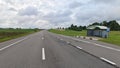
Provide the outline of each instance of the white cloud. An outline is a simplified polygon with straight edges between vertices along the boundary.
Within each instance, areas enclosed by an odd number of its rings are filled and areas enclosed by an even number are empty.
[[[79,7],[83,5],[84,4],[76,1],[75,1],[73,2],[69,5],[69,8],[74,8],[72,9]]]
[[[18,14],[24,16],[25,15],[30,16],[34,15],[38,15],[38,13],[39,13],[37,8],[32,6],[29,6],[25,8],[20,10]]]
[[[54,28],[62,26],[63,27],[67,27],[73,23],[74,24],[83,25],[87,25],[94,22],[100,22],[105,20],[109,21],[110,20],[117,20],[119,23],[120,19],[120,9],[119,5],[120,1],[118,0],[60,0],[62,1],[56,0],[0,0],[0,19],[0,27],[12,27],[17,28],[15,27],[32,28],[37,28],[35,27],[42,28]]]

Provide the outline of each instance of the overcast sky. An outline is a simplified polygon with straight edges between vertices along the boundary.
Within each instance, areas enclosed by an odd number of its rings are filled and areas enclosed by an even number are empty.
[[[100,22],[105,20],[107,21],[114,20],[118,20],[116,21],[120,22],[120,0],[0,0],[0,29],[1,27],[6,28],[10,27],[19,28],[50,28],[63,27],[67,27],[71,25],[71,24],[82,25],[87,25],[94,22]]]

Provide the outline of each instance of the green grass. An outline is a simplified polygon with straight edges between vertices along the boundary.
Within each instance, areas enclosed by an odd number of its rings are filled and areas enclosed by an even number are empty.
[[[102,38],[98,41],[101,41],[113,44],[118,45],[120,46],[120,31],[112,31],[109,33],[109,37],[107,38]],[[84,31],[79,31],[65,30],[60,30],[50,29],[52,30],[48,30],[51,32],[64,35],[71,36],[86,36],[87,32],[88,31],[82,30]]]
[[[109,33],[109,37],[105,39],[105,38],[99,40],[101,41],[113,44],[118,45],[120,46],[120,31],[112,31]]]
[[[77,31],[69,30],[59,30],[55,29],[57,30],[53,29],[51,29],[48,31],[55,33],[64,35],[71,36],[86,36],[86,31],[85,30],[81,31]]]
[[[37,32],[37,30],[35,29],[0,29],[0,42],[2,42],[16,38],[24,36],[32,33]]]

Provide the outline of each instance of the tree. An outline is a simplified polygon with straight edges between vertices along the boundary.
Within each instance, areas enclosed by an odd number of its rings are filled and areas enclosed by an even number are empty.
[[[115,21],[117,20],[112,20],[114,21],[109,21],[109,23],[108,28],[109,26],[111,30],[120,30],[120,25]]]
[[[82,26],[73,25],[73,24],[69,27],[68,28],[68,29],[77,31],[81,31],[82,30]]]
[[[85,30],[88,28],[85,26],[83,26],[82,29]]]
[[[68,28],[71,30],[75,29],[74,28],[74,25],[73,24]]]
[[[82,31],[84,29],[82,28],[84,27],[80,26],[78,27],[79,31]]]
[[[108,22],[107,21],[103,21],[102,24],[103,26],[107,26],[108,28]]]
[[[108,21],[104,21],[101,23],[96,22],[91,25],[88,26],[96,25],[105,26],[106,26],[110,28],[112,30],[120,30],[120,26],[116,20],[114,20],[107,22]]]
[[[100,23],[96,22],[91,25],[100,25]]]

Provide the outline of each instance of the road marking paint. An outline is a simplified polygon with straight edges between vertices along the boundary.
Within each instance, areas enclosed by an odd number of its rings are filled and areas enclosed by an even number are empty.
[[[77,48],[82,49],[84,49],[78,46],[76,46]]]
[[[45,50],[46,49],[42,48],[42,60],[45,60]]]
[[[92,42],[85,41],[81,41],[86,43],[90,43]]]
[[[116,51],[119,51],[120,53],[120,49],[115,49],[117,48],[110,47],[103,45],[98,44],[91,42],[78,39],[73,38],[66,36],[61,35],[61,36],[72,39],[77,41],[81,41],[82,42],[91,44],[101,47],[109,49]]]
[[[24,39],[18,41],[11,44],[0,49],[0,51],[1,51],[14,45],[25,40],[26,39],[28,38],[24,38]]]
[[[120,51],[119,49],[114,48],[106,46],[105,46],[98,44],[94,43],[94,45],[102,47],[113,50],[118,51]]]
[[[75,39],[75,40],[80,41],[86,43],[90,43],[92,42],[80,40],[79,39]]]
[[[64,39],[59,39],[62,40]]]
[[[100,57],[100,59],[105,61],[113,65],[115,65],[117,64],[109,60],[102,57]]]
[[[110,47],[103,45],[97,44],[92,42],[80,40],[78,39],[75,40],[87,43],[90,43],[95,45],[101,47],[109,49],[116,51],[120,51],[120,49],[115,49],[117,48]]]
[[[69,44],[71,43],[67,41],[67,44]]]
[[[42,40],[44,40],[44,37],[42,37]]]

